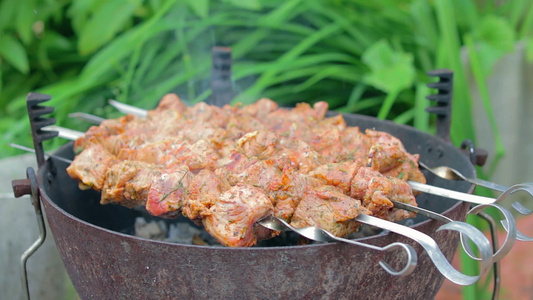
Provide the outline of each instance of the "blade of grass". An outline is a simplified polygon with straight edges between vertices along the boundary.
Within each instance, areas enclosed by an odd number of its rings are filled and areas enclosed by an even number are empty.
[[[533,5],[530,1],[529,5],[530,4],[529,8],[526,12],[523,23],[522,24],[519,30],[518,36],[520,40],[521,39],[525,38],[531,34],[533,34]]]
[[[388,93],[378,113],[377,118],[382,120],[386,119],[389,114],[392,107],[400,91],[399,89],[394,89]]]
[[[425,132],[429,132],[429,119],[430,119],[429,115],[425,110],[429,105],[429,101],[424,97],[430,94],[430,89],[426,85],[422,83],[418,83],[416,86],[415,102],[414,107],[414,124],[413,122],[414,127],[420,130]]]
[[[341,26],[337,24],[331,24],[322,28],[313,34],[309,36],[296,45],[277,60],[278,63],[288,62],[296,58],[313,45],[322,39],[340,30]],[[240,102],[245,104],[256,100],[264,89],[271,85],[278,72],[270,70],[266,72],[257,80],[256,84],[236,97],[235,102]]]
[[[91,59],[84,68],[80,76],[87,80],[96,80],[105,73],[109,71],[109,62],[118,62],[129,54],[142,39],[143,35],[153,35],[158,32],[163,31],[169,28],[169,24],[167,24],[161,20],[165,13],[169,11],[177,0],[168,0],[157,13],[148,20],[129,30],[129,31],[118,37],[110,44],[106,46],[95,55]]]
[[[408,124],[414,118],[415,114],[415,109],[413,108],[411,109],[409,109],[403,112],[392,120],[394,123],[401,124]]]
[[[238,80],[245,77],[260,74],[270,70],[282,71],[284,69],[295,69],[305,67],[318,65],[326,63],[345,63],[351,65],[360,65],[360,61],[351,56],[340,53],[321,53],[319,54],[310,54],[304,55],[292,61],[286,63],[284,62],[280,63],[276,62],[272,63],[268,62],[252,64],[241,63],[237,63],[234,68],[234,78]]]
[[[360,82],[352,89],[351,93],[346,105],[347,106],[352,107],[350,106],[355,106],[357,103],[361,98],[367,87],[367,86],[364,82]]]
[[[376,96],[378,97],[374,97],[362,99],[358,101],[355,105],[351,106],[347,106],[336,109],[336,111],[342,112],[345,113],[355,113],[371,108],[379,107],[383,102],[385,97],[383,96]]]
[[[458,146],[464,139],[469,139],[476,143],[473,123],[472,118],[471,98],[468,91],[466,76],[460,58],[460,42],[453,8],[450,1],[446,0],[436,0],[436,9],[438,22],[442,35],[442,39],[439,44],[442,48],[439,54],[441,57],[438,61],[439,63],[438,68],[450,68],[454,73],[454,86],[452,111],[451,130],[450,134],[452,142]]]
[[[509,19],[511,24],[513,28],[518,28],[519,23],[521,20],[524,13],[525,11],[527,15],[527,12],[531,2],[527,0],[517,0],[509,2],[510,6]]]

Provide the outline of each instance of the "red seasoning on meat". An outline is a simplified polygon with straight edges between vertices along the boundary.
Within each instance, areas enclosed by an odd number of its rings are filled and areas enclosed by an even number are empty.
[[[341,115],[325,117],[328,107],[326,102],[317,102],[312,106],[304,102],[291,109],[279,108],[276,103],[268,99],[262,99],[251,105],[218,107],[200,103],[188,108],[174,93],[164,96],[156,109],[149,111],[146,119],[130,116],[107,121],[88,130],[86,134],[75,142],[75,149],[78,154],[67,170],[69,175],[80,182],[80,188],[92,188],[102,192],[101,204],[111,203],[131,207],[142,205],[153,215],[166,218],[174,218],[181,214],[201,225],[223,245],[234,247],[252,246],[259,240],[273,237],[278,233],[253,224],[262,217],[272,215],[282,218],[295,227],[318,226],[338,236],[346,236],[357,230],[359,225],[354,219],[360,214],[367,214],[394,221],[412,217],[412,213],[394,208],[391,200],[417,205],[407,180],[426,182],[418,167],[418,155],[408,153],[398,138],[386,133],[373,130],[360,131],[358,127],[348,127]]]

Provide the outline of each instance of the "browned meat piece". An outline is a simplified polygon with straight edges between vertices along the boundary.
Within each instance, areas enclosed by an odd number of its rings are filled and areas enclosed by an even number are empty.
[[[246,106],[242,107],[241,112],[243,114],[251,115],[252,116],[262,120],[263,119],[270,113],[278,109],[278,104],[275,102],[271,100],[266,98],[262,98],[257,101],[256,102]]]
[[[240,175],[251,166],[260,160],[256,158],[249,158],[242,154],[238,152],[234,152],[223,161],[219,161],[222,165],[217,169],[220,175],[227,179],[230,184],[233,185],[237,184],[241,179]]]
[[[129,148],[123,148],[117,157],[122,160],[133,160],[156,164],[164,167],[171,168],[184,165],[189,167],[192,172],[202,169],[206,169],[215,170],[215,164],[220,157],[212,144],[204,140],[200,140],[191,145],[186,142],[182,142],[176,138],[167,138],[158,142],[145,144],[141,147],[135,149]]]
[[[400,220],[400,217],[413,217],[414,214],[406,212],[397,213],[392,210],[394,206],[391,200],[409,204],[416,206],[415,196],[414,198],[411,188],[407,182],[397,178],[385,176],[378,172],[367,167],[360,167],[352,181],[351,185],[350,196],[357,199],[361,199],[364,207],[370,210],[374,216],[385,219],[390,220],[390,217],[394,217],[394,221]]]
[[[262,160],[252,165],[241,173],[237,175],[239,183],[242,183],[254,186],[255,187],[259,187],[268,192],[276,191],[283,187],[284,184],[283,179],[283,175],[279,167],[271,160]]]
[[[271,194],[275,201],[274,215],[287,221],[290,221],[296,208],[303,197],[307,190],[318,187],[324,184],[324,182],[308,175],[302,174],[292,171],[287,171],[284,175],[282,181],[284,184],[283,188],[277,191],[272,192]]]
[[[279,139],[277,135],[270,131],[262,130],[247,133],[242,137],[236,141],[236,150],[242,153],[248,157],[262,157],[267,158],[273,155],[276,151],[279,143]]]
[[[188,198],[183,205],[182,210],[183,214],[191,220],[195,220],[203,218],[208,212],[208,211],[214,204],[223,192],[231,188],[231,186],[225,178],[214,173],[208,170],[202,170],[191,180],[188,189]]]
[[[324,157],[314,150],[306,143],[303,141],[298,140],[291,142],[284,143],[285,149],[281,149],[278,153],[279,157],[283,157],[289,159],[293,163],[294,167],[299,170],[299,172],[306,174],[323,164],[327,161]]]
[[[392,177],[396,177],[405,181],[410,180],[424,183],[427,181],[418,167],[418,163],[419,155],[411,155],[401,149],[404,147],[400,144],[377,144],[372,146],[368,155],[371,168],[378,171],[384,175]]]
[[[149,114],[152,112],[163,112],[165,111],[172,110],[184,113],[188,108],[181,100],[176,94],[174,94],[170,93],[163,96],[156,109],[152,111],[149,112]],[[157,117],[157,114],[154,115]]]
[[[131,115],[127,115],[120,118],[107,120],[103,121],[99,126],[93,126],[88,129],[83,137],[77,139],[74,143],[74,151],[77,153],[81,152],[88,144],[96,142],[102,144],[110,143],[107,140],[109,137],[120,134],[125,131],[129,124],[139,119]],[[107,147],[110,152],[113,153],[114,145]]]
[[[331,185],[336,186],[343,190],[344,192],[349,193],[351,188],[351,184],[354,177],[359,168],[363,166],[363,163],[359,161],[347,161],[339,163],[331,163],[323,165],[310,172],[309,175],[322,180]]]
[[[131,208],[141,205],[145,205],[148,197],[148,193],[151,186],[153,178],[159,178],[162,174],[163,170],[155,165],[147,163],[135,161],[122,161],[110,166],[107,172],[105,182],[102,191],[101,204],[116,203]]]
[[[108,168],[111,165],[116,161],[116,157],[107,151],[102,145],[95,143],[90,143],[80,154],[76,156],[71,164],[66,170],[70,177],[79,181],[79,185],[80,189],[87,189],[92,188],[99,191],[103,188]]]
[[[348,160],[355,160],[360,159],[367,156],[369,150],[372,144],[371,139],[365,134],[360,131],[358,127],[347,127],[341,134],[341,139],[342,147],[337,157],[337,161],[341,162]]]
[[[121,149],[117,157],[121,160],[132,160],[155,164],[166,165],[170,164],[175,160],[174,157],[178,154],[183,152],[190,146],[188,142],[183,142],[178,138],[169,137],[153,143],[148,143],[136,148],[125,148]]]
[[[325,102],[318,102],[314,104],[313,108],[307,103],[299,103],[292,109],[278,109],[272,112],[266,116],[266,124],[270,124],[269,126],[276,123],[280,122],[280,120],[284,120],[299,124],[316,124],[316,122],[323,119],[327,110],[328,104]]]
[[[189,187],[194,175],[192,173],[185,165],[171,173],[156,172],[152,172],[151,183],[149,187],[146,204],[146,208],[149,213],[155,216],[170,218],[177,217],[181,212],[181,208],[188,199],[189,191]]]
[[[346,236],[356,231],[360,224],[354,220],[359,214],[371,214],[371,212],[361,205],[360,201],[343,194],[341,190],[331,186],[321,186],[317,188],[308,190],[298,205],[291,220],[290,224],[295,227],[300,228],[311,226],[316,226],[326,230],[337,236],[341,237]]]
[[[213,145],[205,140],[200,140],[189,146],[184,149],[186,150],[174,157],[175,161],[173,165],[177,164],[180,165],[186,165],[195,173],[202,169],[207,169],[214,170],[216,163],[220,157],[215,149]]]
[[[225,128],[227,132],[227,138],[232,140],[236,140],[242,137],[247,133],[260,130],[265,130],[266,128],[265,124],[258,119],[252,116],[239,113],[229,117]]]
[[[257,220],[270,214],[273,209],[272,202],[263,189],[247,185],[237,184],[219,196],[217,200],[209,210],[209,214],[204,217],[203,224],[206,230],[221,243],[227,246],[234,247],[242,247],[251,246],[255,244],[258,238],[255,224]],[[265,235],[265,231],[260,231],[261,235]]]

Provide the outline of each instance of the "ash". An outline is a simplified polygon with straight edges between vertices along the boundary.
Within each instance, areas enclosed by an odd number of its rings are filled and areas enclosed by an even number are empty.
[[[180,219],[180,220],[174,222],[170,222],[166,220],[148,220],[144,217],[137,217],[134,226],[134,235],[138,237],[169,242],[172,243],[190,245],[219,246],[223,246],[218,243],[205,231],[191,222],[186,222]]]

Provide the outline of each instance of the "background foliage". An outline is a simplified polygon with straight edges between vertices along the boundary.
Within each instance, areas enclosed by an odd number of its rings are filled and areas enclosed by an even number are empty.
[[[516,41],[532,39],[533,8],[528,0],[504,1],[500,4],[492,1],[435,0],[383,0],[379,1],[347,0],[324,1],[314,0],[249,0],[243,1],[181,0],[2,0],[0,4],[0,129],[5,142],[0,145],[0,157],[19,153],[8,146],[7,141],[31,146],[24,97],[29,91],[36,91],[52,95],[53,99],[48,105],[56,107],[55,115],[59,125],[81,129],[89,125],[67,118],[69,112],[81,111],[112,118],[118,114],[107,105],[107,99],[115,99],[146,108],[153,108],[163,94],[173,91],[190,103],[205,100],[209,95],[210,49],[216,45],[232,46],[234,61],[234,87],[238,95],[234,102],[250,103],[261,97],[269,97],[286,106],[296,102],[325,100],[335,110],[371,115],[413,125],[422,130],[431,131],[431,120],[423,109],[430,104],[423,97],[432,92],[424,86],[429,80],[424,73],[435,68],[449,68],[455,72],[454,108],[451,140],[456,144],[467,138],[475,140],[470,114],[470,96],[467,89],[464,68],[472,68],[480,90],[486,89],[484,80],[496,60],[513,49]],[[471,66],[463,66],[459,56],[463,45],[474,59]],[[490,105],[486,105],[487,113],[491,115]],[[496,143],[501,143],[496,129]]]
[[[164,93],[175,92],[191,104],[210,97],[209,78],[211,47],[218,45],[231,46],[234,60],[233,73],[236,102],[249,103],[261,97],[269,97],[283,105],[291,105],[297,102],[327,101],[331,108],[343,112],[360,113],[411,125],[425,131],[433,131],[432,120],[424,110],[430,104],[424,97],[433,92],[426,87],[429,80],[425,72],[438,68],[447,68],[454,71],[454,99],[451,137],[456,146],[465,139],[475,140],[471,109],[472,101],[467,85],[467,71],[472,73],[494,133],[498,159],[505,154],[494,119],[486,82],[496,61],[513,50],[518,40],[526,44],[529,62],[533,61],[533,4],[530,0],[486,1],[476,0],[330,0],[1,0],[0,5],[0,123],[0,158],[20,153],[8,146],[9,142],[30,146],[31,140],[25,105],[25,95],[32,90],[53,96],[47,104],[56,108],[54,116],[62,126],[83,130],[90,125],[67,117],[69,112],[80,111],[108,118],[120,115],[106,103],[110,98],[145,108],[153,108]],[[47,150],[57,146],[61,140],[56,139],[47,145]],[[466,66],[461,58],[463,52],[471,58]],[[475,290],[470,289],[466,296],[475,298]]]

